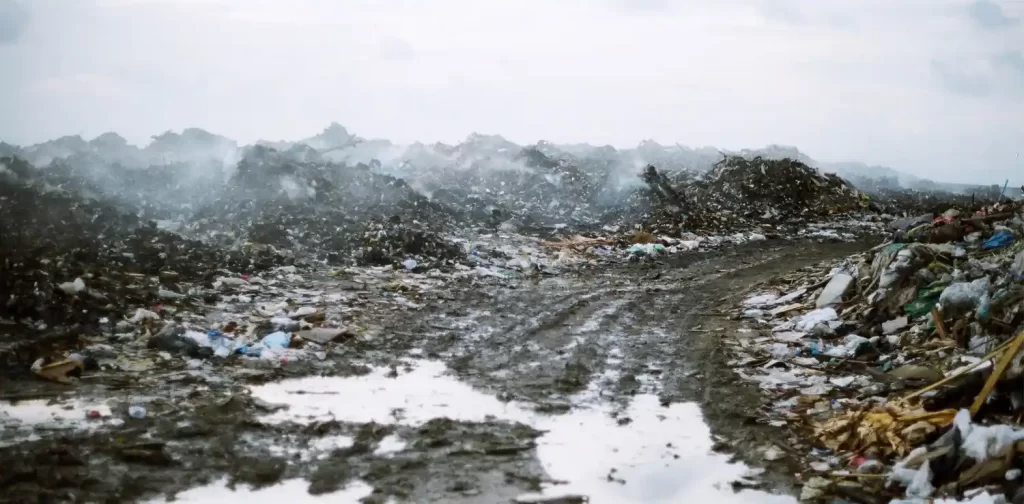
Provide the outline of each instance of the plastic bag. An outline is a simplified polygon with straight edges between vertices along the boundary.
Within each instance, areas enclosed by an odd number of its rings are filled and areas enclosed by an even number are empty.
[[[991,250],[1001,248],[1012,244],[1014,240],[1013,234],[1007,231],[999,231],[982,244],[982,249],[987,250]]]

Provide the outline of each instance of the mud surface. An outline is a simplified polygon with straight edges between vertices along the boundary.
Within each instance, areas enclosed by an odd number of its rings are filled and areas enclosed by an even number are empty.
[[[69,388],[35,382],[4,382],[0,388],[0,485],[2,502],[159,502],[172,497],[184,502],[275,501],[496,503],[542,496],[585,495],[593,502],[792,502],[794,471],[781,456],[766,460],[758,446],[786,444],[775,429],[754,423],[753,410],[764,402],[757,388],[736,379],[718,346],[723,334],[738,327],[719,313],[753,284],[776,273],[867,248],[865,244],[819,244],[767,241],[711,253],[682,254],[658,263],[628,264],[558,276],[524,279],[511,285],[450,288],[424,298],[413,310],[380,312],[376,337],[354,340],[331,351],[324,362],[269,368],[229,362],[219,366],[164,372],[133,381],[102,375]],[[145,418],[130,417],[131,405],[145,404]],[[316,281],[323,287],[339,281],[325,275]]]

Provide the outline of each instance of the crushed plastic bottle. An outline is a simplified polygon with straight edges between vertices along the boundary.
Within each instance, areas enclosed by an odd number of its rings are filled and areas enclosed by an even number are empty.
[[[144,419],[147,415],[147,411],[145,407],[141,405],[136,404],[129,406],[128,412],[130,417],[134,419]]]

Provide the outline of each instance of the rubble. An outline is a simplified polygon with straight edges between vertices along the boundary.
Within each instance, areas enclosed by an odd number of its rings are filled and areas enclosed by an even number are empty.
[[[807,454],[804,460],[826,483],[805,484],[804,500],[815,502],[840,495],[838,489],[853,486],[868,494],[910,499],[959,498],[976,489],[1016,499],[1020,488],[1014,476],[1024,465],[1014,452],[1017,440],[1024,439],[1024,426],[1020,422],[1024,398],[1020,390],[1024,339],[1024,285],[1013,264],[1024,251],[1024,209],[1019,202],[1007,201],[990,205],[942,209],[934,215],[905,220],[889,241],[837,264],[810,266],[769,283],[769,290],[756,290],[734,311],[735,317],[748,319],[759,336],[733,341],[735,373],[758,384],[769,402],[762,421],[791,429]],[[869,463],[872,475],[881,471],[886,478],[862,478]],[[773,310],[782,298],[792,306],[783,312]]]

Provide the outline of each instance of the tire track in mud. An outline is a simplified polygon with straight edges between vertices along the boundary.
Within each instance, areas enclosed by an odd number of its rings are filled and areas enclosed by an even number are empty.
[[[867,248],[864,244],[785,244],[773,246],[751,246],[723,252],[680,258],[673,264],[621,265],[584,277],[548,279],[511,288],[480,293],[462,304],[457,315],[445,315],[431,321],[436,326],[458,327],[465,337],[451,340],[436,352],[465,382],[505,400],[529,403],[539,412],[561,414],[590,406],[601,408],[621,422],[635,421],[626,414],[639,396],[656,395],[662,407],[682,403],[697,403],[718,444],[717,448],[752,466],[764,465],[752,449],[769,443],[784,444],[777,430],[753,424],[751,413],[766,402],[754,384],[741,382],[726,364],[728,357],[719,345],[722,337],[739,328],[737,323],[710,312],[729,310],[755,283],[827,259],[839,257]],[[767,487],[790,492],[796,468],[775,465],[764,479]]]

